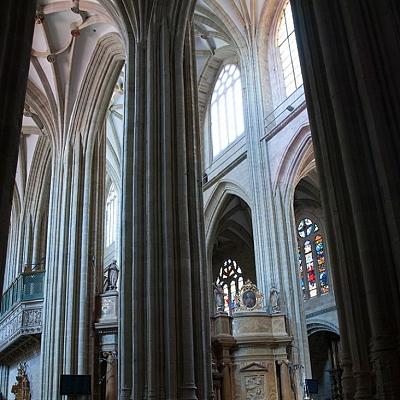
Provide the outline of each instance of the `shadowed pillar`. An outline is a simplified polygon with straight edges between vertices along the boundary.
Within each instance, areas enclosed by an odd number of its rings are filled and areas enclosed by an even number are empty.
[[[179,1],[141,0],[124,2],[127,15],[127,31],[133,33],[127,37],[126,96],[126,113],[123,152],[123,185],[121,246],[122,251],[120,301],[119,347],[120,351],[119,384],[121,399],[206,399],[211,396],[212,388],[207,290],[205,285],[207,274],[204,259],[204,245],[203,210],[201,186],[202,176],[200,169],[196,78],[195,74],[193,16],[195,1]]]
[[[399,134],[400,126],[400,3],[396,0],[291,0],[303,74],[307,105],[312,131],[312,135],[330,247],[330,258],[334,277],[342,346],[343,396],[347,399],[396,399],[400,390],[399,340],[400,320],[399,300],[400,274],[400,138]]]
[[[2,20],[0,31],[0,85],[1,89],[0,104],[0,158],[2,165],[2,170],[0,177],[0,289],[3,284],[11,208],[18,155],[18,151],[25,97],[34,27],[36,0],[14,0],[12,1],[2,1],[0,5],[0,13]]]

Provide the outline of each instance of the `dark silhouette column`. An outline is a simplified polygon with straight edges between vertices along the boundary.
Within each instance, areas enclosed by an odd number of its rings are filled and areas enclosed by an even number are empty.
[[[124,399],[178,399],[185,400],[208,399],[212,394],[210,339],[209,335],[207,273],[205,262],[204,227],[199,149],[197,90],[195,70],[193,16],[195,1],[130,0],[125,2],[127,31],[132,31],[127,44],[125,122],[123,153],[123,196],[122,200],[121,265],[119,345],[121,350],[119,368],[119,398]]]
[[[12,1],[2,1],[0,5],[0,14],[2,18],[2,23],[0,29],[0,85],[1,89],[0,104],[0,157],[2,168],[0,178],[0,289],[3,284],[11,208],[13,193],[22,121],[22,116],[24,105],[34,27],[36,0],[14,0]]]
[[[322,199],[329,230],[328,237],[337,298],[341,337],[344,348],[343,392],[345,398],[370,399],[375,395],[380,399],[396,399],[400,390],[399,346],[400,316],[399,304],[400,260],[400,134],[400,40],[400,3],[396,0],[291,0],[292,4],[317,167],[320,176]]]

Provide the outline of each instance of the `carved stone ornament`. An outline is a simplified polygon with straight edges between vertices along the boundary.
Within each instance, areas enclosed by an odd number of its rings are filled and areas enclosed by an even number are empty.
[[[265,375],[263,374],[261,375],[246,376],[245,380],[246,400],[266,400],[266,388]]]
[[[247,311],[262,310],[261,304],[264,299],[264,295],[260,293],[256,285],[249,280],[247,280],[241,289],[239,294],[235,295],[235,311]]]

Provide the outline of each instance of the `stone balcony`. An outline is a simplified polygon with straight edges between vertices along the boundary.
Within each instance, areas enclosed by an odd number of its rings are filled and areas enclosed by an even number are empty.
[[[0,358],[3,363],[10,364],[17,358],[18,354],[26,352],[36,348],[40,345],[40,338],[42,331],[43,289],[44,271],[21,273],[5,293],[2,298],[0,318]]]

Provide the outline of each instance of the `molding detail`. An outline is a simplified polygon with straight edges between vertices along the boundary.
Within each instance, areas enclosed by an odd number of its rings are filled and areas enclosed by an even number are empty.
[[[42,333],[42,308],[43,300],[35,301],[34,304],[30,303],[22,303],[11,312],[6,315],[7,316],[0,321],[0,353],[4,352],[12,344],[18,340],[21,336],[38,334]]]
[[[306,315],[306,319],[309,319],[314,317],[317,316],[330,312],[335,311],[337,309],[336,306],[333,306],[322,310],[311,313]]]

